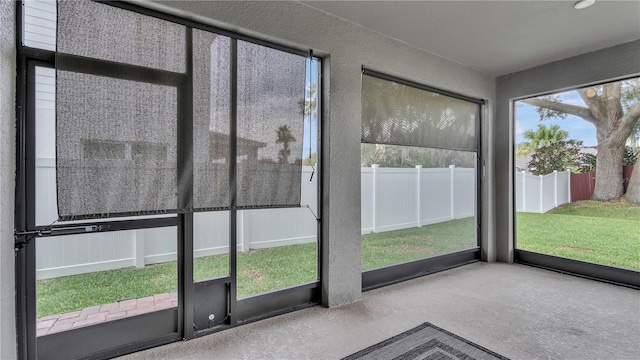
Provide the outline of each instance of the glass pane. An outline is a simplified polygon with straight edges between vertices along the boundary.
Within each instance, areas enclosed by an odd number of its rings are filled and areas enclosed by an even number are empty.
[[[58,1],[58,28],[57,51],[63,53],[170,71],[184,73],[186,68],[185,51],[186,27],[159,19],[88,0]]]
[[[177,307],[177,267],[176,263],[177,229],[173,227],[38,238],[36,242],[36,280],[37,335],[40,336],[169,308]]]
[[[35,172],[36,180],[36,225],[49,225],[58,219],[57,207],[56,188],[55,133],[55,69],[49,68],[35,67],[35,105],[36,111],[35,115],[36,129],[36,168]]]
[[[217,212],[204,212],[194,213],[194,281],[200,281],[229,276],[229,252],[230,234],[229,230],[230,220],[228,211],[219,211]]]
[[[479,112],[480,106],[477,104],[371,76],[363,75],[362,82],[362,121],[361,142],[366,143],[416,146],[442,148],[472,151],[476,151],[476,123],[479,118]]]
[[[24,28],[23,39],[25,46],[47,50],[55,51],[56,47],[56,0],[27,0],[22,3],[24,3]]]
[[[244,210],[238,212],[237,297],[242,298],[266,292],[311,282],[318,280],[317,265],[317,220],[308,208],[292,208],[290,209],[274,209]],[[304,181],[310,183],[303,188],[306,193],[314,195],[318,193],[315,181],[309,182],[307,177]],[[305,177],[311,173],[308,169],[303,173]]]
[[[634,182],[632,177],[640,175],[635,169],[640,149],[640,121],[629,116],[640,99],[640,77],[517,101],[515,117],[516,165],[514,177],[516,217],[516,247],[520,249],[582,261],[640,271],[638,231],[638,221],[640,214],[640,182]]]
[[[361,172],[362,269],[367,270],[472,248],[476,246],[476,156],[473,152],[374,144],[361,144],[362,167]]]

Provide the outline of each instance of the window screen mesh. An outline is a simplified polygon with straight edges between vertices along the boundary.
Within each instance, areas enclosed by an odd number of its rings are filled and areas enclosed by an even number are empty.
[[[185,27],[104,4],[87,1],[59,1],[57,49],[57,130],[56,134],[58,206],[60,220],[184,211],[221,210],[236,206],[241,208],[299,206],[303,131],[306,57],[238,40],[236,58],[232,59],[231,38]],[[237,116],[231,120],[231,90],[234,86],[237,91]],[[187,126],[193,118],[193,132],[185,136],[178,126]],[[231,83],[232,61],[237,61],[237,82]],[[231,140],[232,124],[236,124],[237,136]],[[191,41],[192,53],[186,54],[186,41]],[[192,87],[192,98],[185,98],[188,87]],[[188,73],[188,59],[192,59],[192,74]],[[229,173],[235,162],[236,174]],[[193,107],[186,107],[185,101],[192,102]],[[234,188],[237,201],[232,202]]]
[[[88,0],[75,0],[71,1],[58,1],[58,16],[57,51],[63,53],[170,71],[184,73],[186,68],[185,57],[185,27],[180,25]]]
[[[58,2],[57,59],[66,54],[80,56],[73,61],[66,61],[65,67],[58,67],[56,77],[56,166],[58,213],[61,220],[170,212],[177,211],[177,137],[178,91],[176,87],[112,77],[91,74],[92,70],[84,66],[84,58],[105,61],[104,68],[116,64],[132,65],[156,70],[182,73],[186,71],[185,49],[186,27],[96,2],[79,0]],[[163,74],[155,77],[162,83]]]
[[[362,121],[361,142],[370,143],[430,147],[472,151],[476,151],[476,123],[479,116],[479,105],[474,103],[462,100],[364,74],[362,82]]]
[[[57,119],[56,138],[58,209],[60,218],[68,220],[86,217],[100,217],[131,213],[138,214],[162,212],[176,209],[176,132],[177,96],[176,88],[64,71],[57,71]]]
[[[300,202],[300,188],[303,129],[303,113],[306,61],[304,57],[238,40],[237,51],[237,134],[236,143],[237,181],[236,206],[240,208],[298,206]],[[229,174],[230,138],[230,61],[230,38],[198,30],[194,30],[193,36],[194,52],[194,207],[199,210],[228,207],[230,203]]]
[[[193,75],[194,141],[194,208],[199,209],[229,208],[230,204],[229,179],[230,125],[229,121],[230,111],[230,44],[231,40],[227,37],[203,31],[193,30]]]
[[[237,206],[242,207],[267,206],[288,206],[300,204],[301,169],[304,118],[303,111],[304,105],[306,57],[292,54],[239,40],[238,45],[238,75],[237,79],[238,91],[237,107],[238,163],[238,185]]]

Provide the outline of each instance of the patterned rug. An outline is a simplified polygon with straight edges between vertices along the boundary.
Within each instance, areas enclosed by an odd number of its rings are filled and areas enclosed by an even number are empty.
[[[509,359],[491,351],[429,323],[424,324],[388,339],[351,355],[342,360],[368,359],[385,360],[407,360],[411,359],[430,360],[454,360],[458,359],[471,360],[476,359],[507,360]]]

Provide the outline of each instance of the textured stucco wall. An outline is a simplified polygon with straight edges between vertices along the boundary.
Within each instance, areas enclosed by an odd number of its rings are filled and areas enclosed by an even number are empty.
[[[266,1],[256,2],[225,1],[221,2],[199,2],[171,1],[151,4],[142,2],[145,6],[157,8],[224,28],[304,49],[309,48],[326,60],[324,72],[325,88],[323,128],[324,181],[322,271],[324,302],[325,306],[335,306],[358,300],[361,296],[360,190],[361,65],[437,87],[488,100],[492,105],[495,93],[495,83],[492,77],[448,60],[420,50],[297,2]],[[486,248],[490,252],[483,255],[490,260],[494,257],[489,226],[484,226]],[[492,222],[493,217],[489,209],[482,220]],[[485,122],[485,133],[490,131],[491,119]],[[485,144],[490,148],[490,142],[485,140]],[[492,114],[490,107],[486,113]]]
[[[538,94],[610,80],[640,73],[640,40],[631,42],[547,64],[526,70],[502,76],[496,79],[496,102],[495,153],[496,217],[496,235],[497,261],[513,262],[513,185],[513,124],[511,120],[511,100]]]
[[[15,134],[15,32],[14,19],[15,5],[13,0],[0,0],[0,359],[12,359],[16,357],[16,342],[14,294],[14,259],[13,236],[14,192]]]

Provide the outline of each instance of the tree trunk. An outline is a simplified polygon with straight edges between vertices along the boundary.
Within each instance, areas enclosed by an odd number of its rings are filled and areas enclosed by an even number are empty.
[[[623,168],[624,142],[621,146],[615,138],[611,136],[604,138],[598,137],[598,141],[596,163],[596,180],[592,200],[605,201],[618,199],[624,194],[623,181]]]
[[[630,179],[625,197],[627,201],[636,204],[640,204],[640,156],[636,161],[633,170],[631,174]]]

